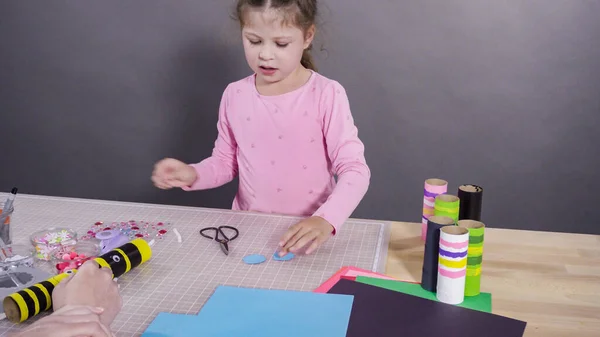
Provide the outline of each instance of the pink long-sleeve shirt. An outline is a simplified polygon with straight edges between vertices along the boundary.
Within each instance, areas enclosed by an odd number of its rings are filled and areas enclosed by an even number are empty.
[[[218,135],[211,156],[191,166],[195,168],[198,178],[187,190],[195,190],[215,188],[232,181],[239,174],[239,189],[233,202],[232,209],[300,216],[320,216],[333,225],[335,233],[351,215],[367,191],[370,179],[370,171],[364,156],[364,146],[359,138],[345,90],[338,82],[313,71],[310,79],[299,89],[277,96],[263,96],[256,90],[254,75],[229,84],[223,94],[219,110]]]

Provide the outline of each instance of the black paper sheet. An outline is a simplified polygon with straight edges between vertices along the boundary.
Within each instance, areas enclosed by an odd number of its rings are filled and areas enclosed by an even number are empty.
[[[341,279],[327,293],[354,295],[354,299],[348,328],[347,337],[364,337],[368,336],[379,337],[455,337],[522,337],[527,323],[522,321],[447,304],[345,279]]]
[[[457,195],[460,200],[459,214],[458,219],[461,220],[472,220],[481,221],[482,207],[482,202],[483,188],[479,186],[475,185],[468,184],[459,186]]]

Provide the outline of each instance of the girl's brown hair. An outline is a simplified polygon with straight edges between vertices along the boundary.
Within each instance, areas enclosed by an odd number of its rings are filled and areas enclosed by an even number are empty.
[[[309,28],[315,24],[317,15],[317,0],[238,0],[234,14],[234,18],[239,22],[241,27],[244,27],[245,10],[249,8],[260,9],[264,9],[271,8],[279,10],[286,14],[286,21],[297,25],[306,33]],[[302,52],[301,64],[306,68],[317,71],[317,69],[311,54],[312,44]]]

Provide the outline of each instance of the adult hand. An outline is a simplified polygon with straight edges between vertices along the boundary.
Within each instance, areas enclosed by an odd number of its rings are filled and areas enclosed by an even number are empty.
[[[167,158],[160,161],[155,164],[151,179],[156,187],[163,189],[170,189],[174,187],[182,187],[189,186],[194,183],[197,178],[197,174],[194,168],[185,163],[175,159]]]
[[[283,256],[290,252],[294,253],[306,246],[307,244],[312,243],[306,251],[306,254],[310,254],[315,250],[329,238],[333,232],[334,228],[331,224],[321,217],[314,216],[301,221],[289,228],[282,238],[279,244],[281,248],[279,252],[279,256]]]
[[[83,336],[90,337],[112,337],[113,335],[107,327],[102,324],[98,315],[102,313],[102,309],[88,306],[77,306],[67,305],[47,316],[40,319],[16,334],[12,337],[79,337]]]
[[[112,271],[108,268],[99,268],[98,263],[93,260],[89,260],[82,265],[75,274],[61,281],[55,288],[52,295],[53,305],[53,309],[56,311],[68,305],[84,305],[103,308],[103,312],[100,315],[100,321],[108,327],[122,308],[122,300],[119,293],[118,285],[112,278]]]

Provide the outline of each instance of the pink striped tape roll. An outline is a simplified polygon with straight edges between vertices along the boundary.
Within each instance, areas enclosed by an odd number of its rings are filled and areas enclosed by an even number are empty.
[[[424,181],[424,187],[423,209],[422,218],[422,224],[421,239],[424,241],[426,238],[428,218],[434,214],[434,210],[435,198],[437,195],[446,193],[448,188],[448,181],[436,178],[431,178]]]

